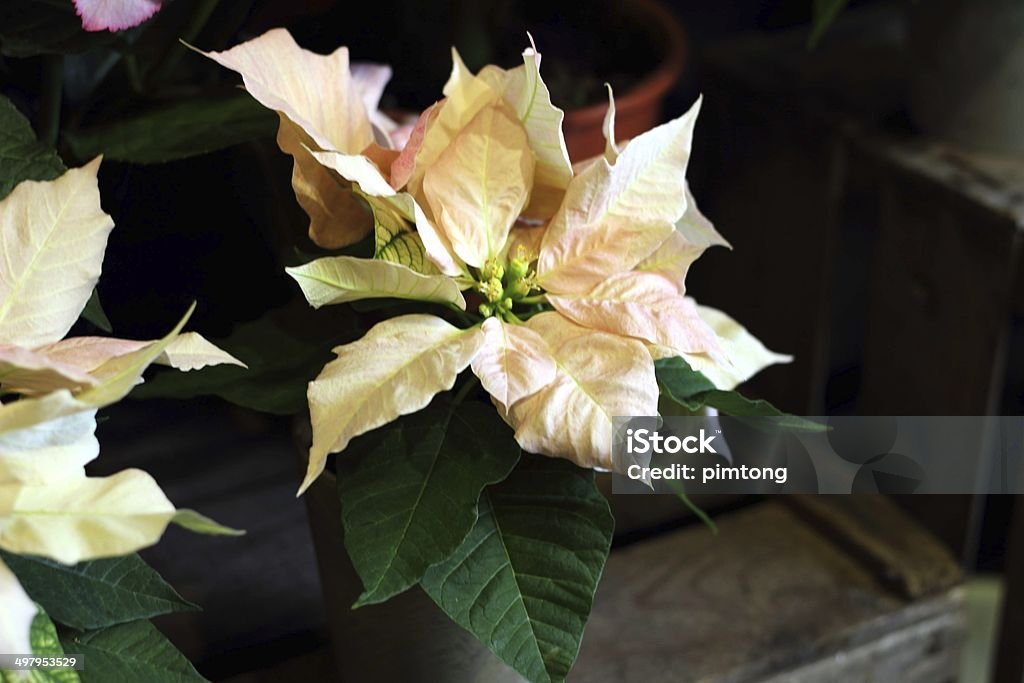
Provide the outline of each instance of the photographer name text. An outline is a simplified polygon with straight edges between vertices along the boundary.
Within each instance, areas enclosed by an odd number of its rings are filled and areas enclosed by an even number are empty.
[[[788,477],[786,467],[752,467],[745,465],[738,466],[717,464],[697,466],[677,463],[661,467],[654,467],[635,464],[628,466],[626,473],[629,478],[642,481],[657,480],[700,481],[704,484],[716,481],[767,481],[785,485]],[[695,435],[681,437],[674,435],[665,436],[652,429],[626,429],[626,453],[630,455],[667,454],[718,454],[714,444],[717,434],[707,434],[703,428]]]

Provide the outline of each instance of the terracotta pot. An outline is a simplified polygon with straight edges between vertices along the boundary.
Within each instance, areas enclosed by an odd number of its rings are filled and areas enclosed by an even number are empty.
[[[657,67],[626,93],[615,93],[616,113],[616,135],[619,141],[634,137],[661,123],[662,105],[666,95],[678,80],[686,62],[687,44],[685,32],[681,24],[667,7],[657,0],[629,0],[625,11],[638,25],[648,31],[651,41],[661,49],[662,59]],[[570,158],[575,163],[602,153],[605,145],[602,129],[602,123],[608,108],[606,103],[565,111],[563,129]]]

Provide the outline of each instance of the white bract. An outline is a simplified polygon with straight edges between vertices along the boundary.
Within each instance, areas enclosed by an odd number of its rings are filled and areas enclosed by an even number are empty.
[[[161,341],[137,341],[95,337],[62,339],[77,320],[100,276],[104,251],[114,221],[101,209],[97,178],[99,159],[48,182],[22,181],[0,204],[0,393],[0,549],[14,553],[46,557],[66,564],[129,553],[155,543],[171,521],[195,528],[195,513],[176,510],[149,474],[132,468],[107,477],[87,477],[84,467],[100,453],[95,433],[97,410],[121,399],[140,381],[142,373],[153,361],[186,370],[217,364],[241,363],[195,333],[179,334],[187,316]],[[37,610],[9,569],[0,561],[0,653],[30,653],[29,626]]]

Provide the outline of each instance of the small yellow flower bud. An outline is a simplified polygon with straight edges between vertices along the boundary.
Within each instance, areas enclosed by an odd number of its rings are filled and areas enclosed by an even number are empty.
[[[528,296],[531,289],[531,285],[527,280],[521,279],[517,279],[508,287],[508,293],[512,299],[520,299]]]
[[[488,301],[492,303],[499,301],[503,298],[504,294],[503,286],[499,277],[492,277],[484,286],[483,294],[487,297]]]
[[[488,259],[481,270],[481,276],[483,280],[488,280],[496,278],[500,280],[504,277],[505,271],[503,266],[494,259]]]
[[[490,317],[493,313],[493,309],[491,305],[487,304],[480,304],[478,310],[481,315],[485,317]]]
[[[477,290],[486,298],[489,303],[493,303],[499,301],[504,295],[502,283],[499,279],[493,277],[488,280],[477,285]]]
[[[529,270],[529,262],[518,258],[513,258],[509,265],[509,275],[511,280],[518,280],[526,276]]]
[[[498,302],[497,308],[505,312],[511,311],[513,306],[513,300],[507,297]]]

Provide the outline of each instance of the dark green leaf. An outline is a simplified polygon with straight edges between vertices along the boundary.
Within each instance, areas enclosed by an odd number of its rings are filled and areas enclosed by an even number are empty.
[[[43,558],[18,555],[0,551],[0,557],[15,574],[30,597],[42,606],[55,621],[77,629],[92,629],[173,612],[195,610],[195,606],[181,598],[158,574],[136,555],[90,561],[68,566]]]
[[[684,359],[678,357],[666,358],[655,361],[655,366],[657,379],[662,388],[662,393],[679,403],[694,395],[716,389],[715,385],[701,373],[692,369]]]
[[[84,319],[107,333],[113,333],[113,328],[102,306],[99,297],[98,290],[94,289],[81,314]]]
[[[278,119],[274,113],[264,108],[245,92],[236,92],[224,97],[184,100],[147,111],[132,117],[86,130],[65,132],[65,139],[76,157],[86,159],[102,153],[111,160],[143,164],[168,162],[215,151],[253,139],[274,136]]]
[[[655,361],[655,368],[662,395],[693,413],[697,413],[706,407],[715,408],[725,415],[737,417],[765,417],[780,418],[771,422],[773,427],[789,428],[812,431],[823,431],[826,427],[818,423],[782,412],[765,400],[747,398],[735,391],[719,390],[701,373],[692,369],[681,356]]]
[[[482,488],[505,478],[518,461],[520,452],[512,433],[491,406],[471,402],[454,407],[437,400],[433,405],[357,439],[338,459],[338,480],[346,549],[366,588],[355,606],[382,602],[416,584],[430,566],[449,557],[458,547],[477,521],[477,505]]]
[[[30,641],[32,649],[32,654],[44,657],[51,657],[63,655],[64,651],[58,638],[55,626],[43,610],[39,610],[33,620],[30,631]],[[44,669],[35,669],[27,671],[0,671],[0,683],[80,683],[81,679],[76,671],[69,669],[65,670],[59,669],[50,670]]]
[[[66,651],[83,655],[86,665],[81,674],[82,683],[183,683],[202,682],[206,680],[198,674],[191,664],[149,621],[141,620],[92,631],[70,633],[61,638]]]
[[[757,417],[774,418],[769,423],[772,428],[785,428],[816,432],[827,431],[826,425],[782,412],[765,400],[748,398],[735,391],[727,391],[715,390],[696,395],[678,402],[690,411],[696,413],[706,407],[716,408],[724,415],[736,417]]]
[[[236,366],[218,366],[190,372],[165,371],[154,375],[131,393],[132,398],[170,398],[185,399],[203,395],[216,395],[240,406],[274,414],[289,415],[306,410],[306,386],[332,357],[331,348],[359,337],[360,331],[347,307],[333,307],[329,310],[315,311],[303,300],[292,306],[271,311],[261,319],[239,325],[228,338],[216,341],[217,345],[249,365],[249,370]]]
[[[827,425],[782,412],[765,400],[757,399],[749,399],[734,391],[716,391],[702,395],[702,400],[704,405],[710,406],[718,409],[722,414],[737,417],[767,417],[778,418],[771,421],[773,427],[785,428],[816,432],[827,431]]]
[[[0,4],[0,53],[13,57],[24,57],[45,54],[66,54],[79,52],[95,47],[123,42],[123,36],[106,31],[87,32],[82,28],[81,19],[77,16],[72,0],[3,0]]]
[[[505,482],[488,488],[481,496],[478,521],[462,545],[449,559],[429,569],[420,585],[451,618],[477,636],[494,654],[534,683],[564,680],[576,657],[597,585],[609,551],[614,524],[606,501],[597,488],[592,471],[582,469],[565,460],[526,455]]]
[[[52,180],[65,172],[65,167],[55,152],[36,140],[35,135],[28,121],[7,98],[0,96],[0,199],[5,198],[17,184],[25,180]]]
[[[748,398],[735,391],[725,391],[715,390],[702,395],[698,399],[703,405],[714,407],[726,415],[741,417],[783,417],[784,413],[765,400]]]

